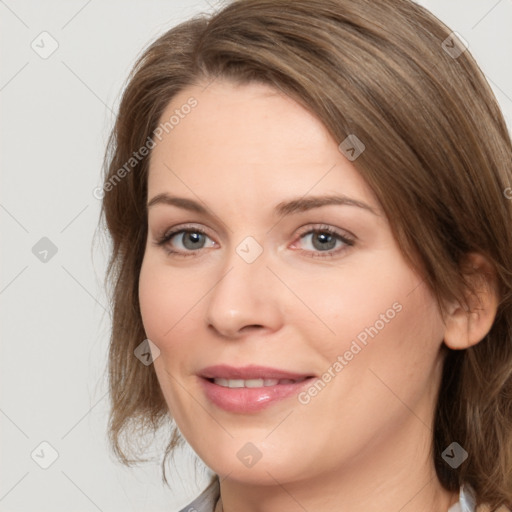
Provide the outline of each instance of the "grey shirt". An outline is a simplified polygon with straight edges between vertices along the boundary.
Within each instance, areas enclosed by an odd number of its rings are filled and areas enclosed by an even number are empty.
[[[220,496],[220,486],[218,476],[208,486],[194,501],[184,508],[178,512],[214,512],[215,507],[218,500]]]
[[[220,495],[220,488],[219,479],[215,478],[209,485],[194,501],[184,508],[178,512],[214,512],[215,507]],[[470,485],[465,484],[461,486],[459,496],[459,501],[450,507],[450,509],[446,512],[475,512],[475,503],[474,492]]]

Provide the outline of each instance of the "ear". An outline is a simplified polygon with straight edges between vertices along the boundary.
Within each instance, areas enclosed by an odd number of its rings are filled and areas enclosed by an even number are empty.
[[[468,253],[466,265],[471,271],[466,274],[474,289],[474,293],[468,292],[466,297],[469,307],[468,311],[465,306],[458,303],[453,303],[448,306],[445,321],[444,343],[450,348],[456,350],[465,349],[475,345],[483,339],[491,329],[496,315],[499,302],[499,294],[497,290],[497,283],[495,270],[487,258],[478,253]]]

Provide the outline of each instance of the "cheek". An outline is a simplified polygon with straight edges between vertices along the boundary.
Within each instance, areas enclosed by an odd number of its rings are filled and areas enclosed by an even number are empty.
[[[425,394],[434,393],[441,361],[439,350],[443,336],[443,323],[434,297],[424,283],[418,284],[413,275],[404,272],[393,274],[394,278],[388,288],[381,286],[374,296],[358,296],[362,301],[359,305],[349,304],[346,318],[338,323],[340,333],[345,326],[347,335],[341,336],[337,347],[329,347],[331,361],[335,361],[339,354],[343,356],[342,378],[337,381],[337,392],[343,397],[349,388],[359,404],[366,403],[375,414],[384,420],[392,409],[397,407],[399,412],[402,403],[417,404]],[[429,417],[426,411],[422,409],[421,416]],[[411,277],[415,285],[410,287]],[[358,411],[361,405],[353,405]]]
[[[179,423],[183,422],[190,405],[188,395],[182,396],[181,387],[173,376],[180,374],[179,369],[187,360],[190,344],[185,341],[192,338],[189,331],[191,325],[197,325],[197,309],[192,306],[198,302],[199,287],[187,285],[186,281],[157,262],[150,255],[143,261],[139,279],[139,299],[142,319],[146,335],[160,350],[159,357],[154,360],[154,368],[169,409],[172,413],[172,417]]]
[[[426,356],[431,363],[442,341],[443,324],[435,299],[419,275],[407,265],[398,252],[394,252],[387,257],[372,258],[366,266],[361,259],[358,271],[350,272],[340,268],[339,272],[327,272],[323,275],[316,274],[313,286],[310,280],[302,279],[296,283],[296,293],[307,305],[311,304],[315,315],[309,314],[304,315],[304,307],[299,308],[303,318],[290,306],[289,321],[301,325],[309,340],[315,340],[315,349],[323,355],[324,362],[330,365],[348,351],[347,359],[351,361],[357,357],[360,367],[385,362],[395,371],[405,360],[412,365],[419,365],[418,361]]]
[[[176,338],[176,333],[191,322],[191,317],[197,313],[197,308],[193,307],[200,299],[204,293],[199,285],[200,281],[195,277],[185,278],[182,273],[171,272],[169,268],[158,264],[150,256],[143,261],[139,279],[139,300],[143,324],[147,335],[161,350],[165,350],[171,339]]]
[[[158,345],[163,334],[169,328],[168,321],[163,314],[165,310],[173,311],[174,304],[168,304],[168,298],[165,292],[166,288],[166,284],[164,280],[159,278],[158,274],[145,259],[143,262],[139,278],[139,300],[143,324],[148,338]]]
[[[294,291],[304,304],[293,301],[289,302],[287,311],[288,321],[299,325],[308,332],[308,339],[315,340],[317,349],[331,358],[348,349],[352,340],[359,339],[363,343],[372,338],[372,334],[386,330],[403,315],[402,311],[410,298],[409,293],[421,280],[406,267],[397,264],[395,257],[387,261],[373,257],[366,262],[361,257],[357,269],[341,266],[337,269],[328,268],[326,272],[317,272],[313,280],[307,276],[293,276]],[[380,261],[383,265],[375,265],[376,261]],[[303,304],[309,306],[309,312]]]

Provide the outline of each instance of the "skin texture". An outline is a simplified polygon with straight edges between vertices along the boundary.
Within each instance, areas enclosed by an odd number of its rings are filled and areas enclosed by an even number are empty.
[[[153,364],[170,411],[182,434],[206,464],[221,476],[221,494],[224,511],[261,511],[334,510],[396,512],[446,511],[459,497],[443,489],[436,478],[431,455],[431,426],[443,362],[443,341],[462,349],[481,339],[492,323],[494,300],[485,301],[480,314],[467,316],[454,304],[445,324],[433,296],[419,274],[407,264],[374,195],[321,123],[297,103],[268,86],[257,84],[239,86],[217,80],[208,86],[189,86],[173,99],[161,118],[166,120],[193,95],[198,105],[153,148],[148,179],[148,200],[163,192],[197,201],[207,208],[210,216],[159,203],[148,210],[148,239],[140,276],[139,296],[145,332],[161,352]],[[365,328],[372,326],[394,305],[401,309],[381,328],[324,388],[305,405],[295,395],[252,414],[226,412],[210,402],[201,390],[197,373],[206,366],[223,363],[238,366],[253,364],[322,376]],[[330,205],[280,217],[272,209],[283,200],[338,193],[368,204],[375,213],[356,206]],[[194,251],[183,245],[187,235],[177,234],[165,247],[154,244],[160,235],[186,224],[205,229],[207,235]],[[351,246],[339,241],[326,252],[309,231],[326,225],[355,241]],[[264,251],[249,265],[235,250],[248,235],[258,242]],[[261,459],[248,469],[236,454],[249,441],[261,451]],[[193,255],[185,257],[167,252],[171,249]]]

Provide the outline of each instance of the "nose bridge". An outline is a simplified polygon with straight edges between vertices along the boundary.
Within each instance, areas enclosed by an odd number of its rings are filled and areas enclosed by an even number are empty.
[[[278,298],[273,281],[274,277],[267,267],[268,257],[261,244],[253,236],[248,236],[226,254],[222,267],[222,272],[209,295],[206,322],[225,336],[234,337],[246,326],[259,326],[271,329],[277,329],[280,321],[279,312]]]

